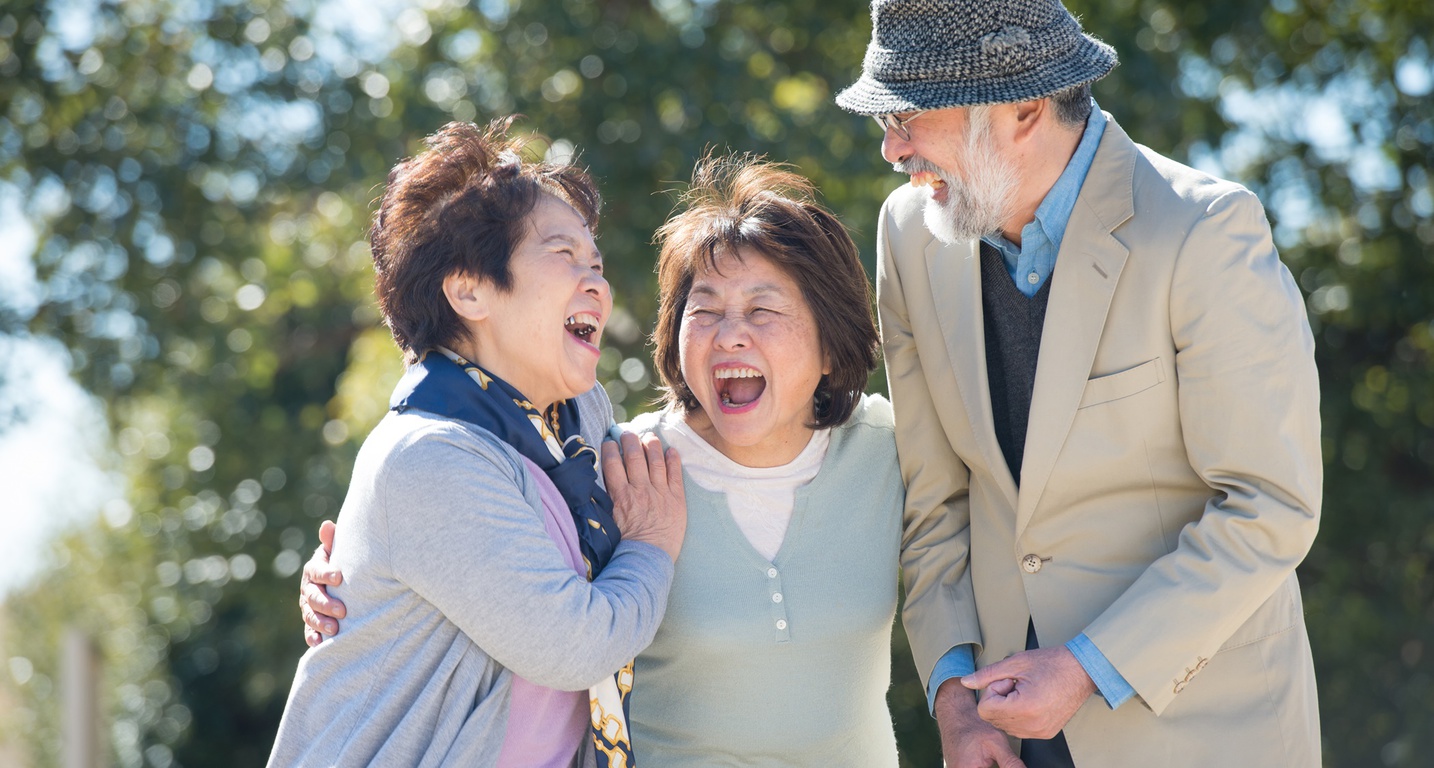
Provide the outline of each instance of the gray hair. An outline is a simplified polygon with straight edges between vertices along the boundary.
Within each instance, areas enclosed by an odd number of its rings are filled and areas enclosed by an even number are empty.
[[[1083,127],[1088,120],[1092,109],[1091,88],[1089,83],[1083,83],[1053,93],[1048,97],[1051,101],[1058,122],[1065,127]]]

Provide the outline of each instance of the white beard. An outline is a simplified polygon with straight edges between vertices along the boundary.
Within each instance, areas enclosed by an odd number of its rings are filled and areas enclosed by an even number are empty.
[[[894,165],[899,172],[916,173],[925,170],[935,172],[945,184],[946,201],[939,204],[934,197],[927,200],[924,210],[924,222],[929,231],[938,239],[947,244],[973,240],[1002,230],[1010,214],[1018,179],[1014,167],[996,153],[988,116],[977,114],[974,110],[968,127],[962,161],[966,171],[961,177],[918,156]]]

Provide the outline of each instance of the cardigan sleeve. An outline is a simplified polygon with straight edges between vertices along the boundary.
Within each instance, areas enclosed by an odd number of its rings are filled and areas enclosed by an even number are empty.
[[[659,547],[624,540],[598,578],[589,583],[574,572],[551,541],[542,521],[538,498],[526,471],[503,445],[459,424],[443,423],[421,430],[396,447],[379,469],[378,494],[385,516],[392,570],[400,580],[433,605],[496,661],[538,685],[564,690],[583,690],[617,670],[650,642],[663,615],[673,573],[673,562]]]

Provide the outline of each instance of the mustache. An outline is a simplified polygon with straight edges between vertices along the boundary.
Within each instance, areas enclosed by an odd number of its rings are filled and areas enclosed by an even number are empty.
[[[903,161],[897,161],[892,164],[893,170],[899,173],[910,175],[923,172],[933,172],[945,180],[949,175],[942,168],[920,156],[915,155]]]

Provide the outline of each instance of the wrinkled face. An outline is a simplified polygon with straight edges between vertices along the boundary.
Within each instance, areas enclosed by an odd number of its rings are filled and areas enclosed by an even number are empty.
[[[686,415],[686,422],[709,443],[734,461],[747,466],[777,466],[792,461],[810,441],[814,394],[822,376],[830,371],[820,347],[816,320],[796,281],[758,251],[743,248],[737,255],[723,254],[716,259],[716,269],[697,273],[684,310],[679,337],[681,373],[701,408]]]
[[[511,290],[503,292],[486,282],[483,286],[488,315],[471,326],[475,337],[475,362],[517,388],[538,408],[584,393],[595,385],[600,336],[613,306],[608,284],[602,276],[603,260],[582,217],[567,203],[545,193],[528,217],[528,231],[510,258]]]
[[[949,108],[922,113],[907,125],[910,139],[903,139],[894,131],[887,131],[883,143],[883,155],[892,162],[894,170],[911,175],[911,185],[930,189],[923,217],[928,229],[938,238],[948,243],[974,239],[1001,230],[1011,213],[1018,182],[1015,166],[1000,154],[992,132],[989,111],[981,108]]]

